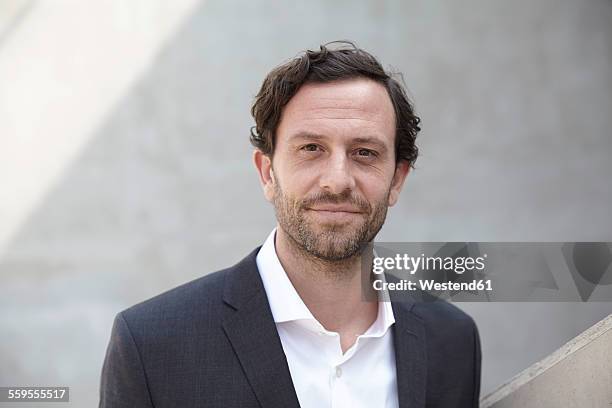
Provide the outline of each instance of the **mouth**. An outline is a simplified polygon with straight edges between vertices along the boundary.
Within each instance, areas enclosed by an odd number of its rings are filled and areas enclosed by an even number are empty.
[[[332,222],[336,223],[340,222],[349,222],[362,215],[364,213],[352,207],[342,207],[334,206],[336,207],[320,206],[322,207],[308,208],[306,209],[308,212],[313,214],[324,222]]]
[[[347,213],[358,214],[363,213],[359,209],[351,206],[343,205],[333,205],[321,205],[314,207],[307,208],[307,210],[319,212],[340,213]]]

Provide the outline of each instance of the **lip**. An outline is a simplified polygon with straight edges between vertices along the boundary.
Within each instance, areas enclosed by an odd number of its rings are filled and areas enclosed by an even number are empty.
[[[310,208],[307,211],[319,220],[317,221],[324,224],[346,224],[355,222],[356,219],[363,217],[363,213],[358,211],[351,207],[322,207]]]
[[[320,206],[315,207],[311,208],[308,208],[308,210],[320,212],[337,213],[350,213],[357,214],[362,212],[359,210],[349,206],[322,205]]]

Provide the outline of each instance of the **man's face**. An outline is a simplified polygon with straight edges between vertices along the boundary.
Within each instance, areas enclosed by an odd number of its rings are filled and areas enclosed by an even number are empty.
[[[314,256],[326,260],[342,260],[358,254],[363,244],[372,240],[383,225],[388,207],[395,204],[409,167],[405,161],[395,162],[395,116],[393,106],[384,86],[372,80],[360,78],[321,84],[312,83],[304,84],[284,108],[276,134],[276,145],[272,161],[260,152],[255,152],[255,162],[260,174],[266,198],[274,204],[280,228],[303,249]]]

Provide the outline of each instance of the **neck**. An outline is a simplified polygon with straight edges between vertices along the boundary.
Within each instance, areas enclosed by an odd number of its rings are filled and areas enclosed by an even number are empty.
[[[280,261],[290,280],[303,301],[313,315],[327,330],[340,333],[343,351],[355,342],[356,336],[365,332],[376,319],[378,308],[378,302],[367,302],[363,300],[361,265],[361,254],[343,260],[335,261],[325,260],[312,255],[299,246],[282,228],[278,227],[276,233],[275,248]]]

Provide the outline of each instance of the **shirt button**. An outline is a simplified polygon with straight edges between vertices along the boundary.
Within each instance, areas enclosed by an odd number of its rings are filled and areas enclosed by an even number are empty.
[[[341,367],[336,367],[335,372],[336,377],[339,378],[342,376],[342,371]]]

